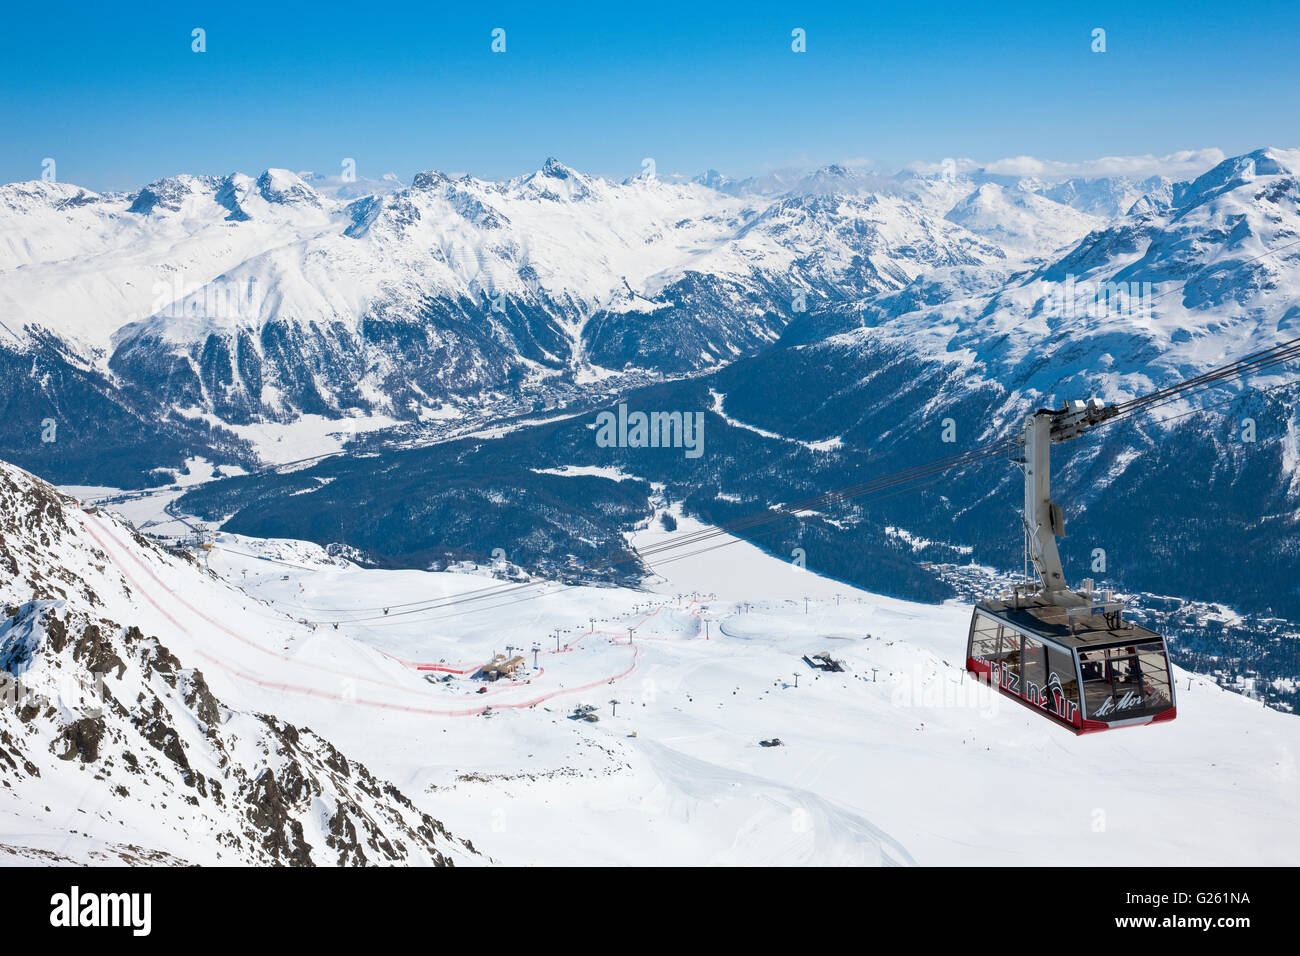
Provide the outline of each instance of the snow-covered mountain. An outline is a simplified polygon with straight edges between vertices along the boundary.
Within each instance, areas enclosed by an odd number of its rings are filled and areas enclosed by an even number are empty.
[[[1300,212],[1294,151],[1264,150],[1223,163],[1192,181],[1149,197],[1132,214],[1095,230],[1069,250],[1038,264],[1007,261],[931,268],[899,289],[821,305],[793,318],[778,346],[695,380],[662,384],[622,397],[648,408],[699,409],[706,415],[709,451],[697,461],[594,446],[588,416],[553,417],[487,443],[476,440],[318,465],[286,476],[239,479],[192,492],[181,505],[242,532],[347,543],[377,563],[424,567],[469,553],[482,560],[503,541],[521,541],[511,553],[539,573],[562,569],[645,508],[644,489],[626,482],[614,496],[594,487],[571,501],[531,468],[617,467],[662,486],[704,518],[717,523],[919,464],[1011,435],[1025,410],[1069,398],[1130,399],[1300,334]],[[1293,585],[1300,551],[1300,393],[1293,364],[1179,400],[1060,449],[1057,481],[1072,530],[1062,545],[1074,567],[1091,567],[1094,548],[1126,555],[1103,572],[1135,591],[1225,602],[1247,612],[1297,619],[1300,602]],[[942,492],[901,495],[766,537],[775,550],[803,547],[819,570],[868,587],[921,600],[944,596],[916,564],[968,555],[996,567],[1021,566],[1013,471],[999,460],[946,479]],[[905,554],[884,529],[897,526],[951,549],[945,553]],[[954,422],[953,444],[942,441],[946,418]]]
[[[1038,195],[1044,186],[919,176],[881,178],[831,166],[777,195],[738,194],[645,178],[614,184],[549,162],[534,174],[501,184],[425,173],[404,190],[340,204],[290,174],[167,181],[132,196],[98,197],[63,186],[6,187],[11,217],[48,224],[9,250],[30,260],[0,273],[0,289],[30,288],[11,302],[12,310],[51,308],[49,287],[98,289],[98,283],[137,267],[110,237],[124,228],[149,250],[173,243],[226,278],[187,290],[177,305],[115,328],[98,351],[65,322],[61,335],[27,320],[1,358],[11,422],[6,445],[21,463],[73,484],[141,484],[140,472],[198,457],[252,464],[251,448],[229,432],[312,413],[326,423],[346,412],[385,412],[392,419],[457,415],[454,403],[476,394],[487,406],[532,387],[540,400],[607,383],[629,363],[669,377],[720,367],[701,387],[726,395],[728,417],[820,451],[816,465],[745,446],[730,452],[737,474],[764,473],[766,494],[856,481],[855,461],[869,450],[904,465],[920,459],[912,436],[937,434],[936,416],[957,419],[964,442],[1003,435],[1025,407],[1073,395],[1124,400],[1294,335],[1300,307],[1298,152],[1267,148],[1227,160],[1188,183],[1158,183],[1123,216],[1106,222]],[[1169,525],[1140,505],[1157,488],[1181,489],[1168,514],[1212,492],[1200,479],[1217,481],[1234,505],[1205,515],[1199,541],[1238,540],[1243,529],[1292,554],[1300,456],[1293,388],[1283,387],[1285,368],[1253,381],[1256,392],[1211,391],[1103,440],[1078,467],[1074,519],[1106,493],[1130,504],[1135,513],[1095,532],[1138,549]],[[471,520],[483,540],[449,541],[447,521],[412,525],[405,496],[452,508],[458,462],[436,454],[415,473],[380,479],[387,458],[345,467],[351,483],[284,504],[279,496],[302,493],[304,477],[231,484],[202,504],[207,518],[239,516],[245,527],[282,527],[292,514],[307,523],[292,534],[360,546],[377,561],[416,562],[540,526],[537,555],[580,553],[607,534],[631,505],[621,499],[605,517],[526,503],[540,480],[526,471],[539,455],[527,437],[493,450],[493,483],[515,475],[521,484],[491,492],[521,510],[497,516],[486,504]],[[1136,589],[1245,602],[1259,611],[1292,607],[1288,590],[1261,573],[1218,574],[1212,548],[1181,545],[1124,570]],[[995,564],[1016,564],[1000,525],[980,511],[920,509],[891,519],[935,541],[957,533]],[[733,478],[724,462],[669,476],[691,500],[703,501]],[[369,527],[345,534],[338,510],[369,500]],[[1186,470],[1184,455],[1210,456],[1221,468],[1209,476]],[[917,597],[930,593],[900,569],[890,579]],[[1258,426],[1257,442],[1243,443],[1234,432],[1247,417]],[[576,425],[563,453],[590,457]],[[1045,252],[1084,225],[1091,231],[1061,252]],[[444,475],[450,486],[419,489],[422,475]],[[58,425],[58,441],[39,440],[48,421]],[[610,464],[573,458],[546,464]],[[469,495],[488,487],[476,472]]]
[[[1067,198],[1153,187],[1122,216],[1107,221],[1044,196],[1047,184],[976,176],[877,176],[831,166],[771,191],[732,191],[646,178],[610,183],[550,161],[532,175],[499,183],[429,173],[388,194],[343,203],[320,194],[293,174],[166,181],[130,196],[102,197],[48,183],[8,188],[9,220],[45,224],[9,250],[30,260],[0,273],[0,290],[30,288],[11,302],[13,310],[48,308],[48,287],[103,282],[86,261],[129,272],[130,249],[180,248],[221,273],[196,289],[181,282],[177,303],[115,328],[98,351],[65,322],[61,335],[25,320],[4,360],[13,457],[40,472],[79,484],[142,484],[139,472],[200,457],[252,464],[252,451],[224,427],[250,438],[269,421],[329,423],[350,412],[452,420],[472,394],[487,407],[529,390],[543,404],[599,387],[612,394],[628,364],[671,377],[721,367],[706,386],[726,395],[729,417],[819,449],[820,480],[834,482],[868,449],[912,461],[908,436],[932,434],[939,409],[960,420],[964,441],[1001,435],[1028,405],[1079,394],[1122,401],[1294,334],[1300,288],[1296,150],[1266,149],[1227,160],[1188,183],[1080,180]],[[1248,502],[1262,500],[1274,518],[1254,531],[1289,550],[1299,456],[1293,399],[1276,373],[1253,382],[1262,390],[1196,417],[1189,403],[1163,409],[1183,446],[1214,457],[1240,506],[1208,517],[1207,536],[1254,525]],[[1149,454],[1169,432],[1145,421],[1134,436],[1101,443],[1075,502],[1076,516],[1111,488],[1137,505],[1154,482],[1198,496],[1173,454]],[[381,560],[418,563],[483,542],[433,540],[411,522],[394,485],[363,475],[364,461],[348,486],[382,514],[355,544]],[[333,491],[282,505],[278,496],[302,492],[301,480],[250,482],[217,492],[203,511],[263,528],[346,504]],[[544,527],[539,555],[582,528],[580,550],[612,529],[590,530],[586,513],[566,530],[521,502],[508,529]],[[737,448],[736,468],[766,473],[776,486],[803,488],[810,474],[805,461],[773,462]],[[493,475],[518,475],[526,487],[493,491],[511,501],[539,482],[502,447]],[[1260,576],[1244,575],[1219,596],[1273,606]],[[345,539],[343,522],[323,514],[292,533],[325,542]],[[935,511],[893,520],[939,541],[943,528],[921,524],[974,519]],[[1149,540],[1155,518],[1139,516],[1097,533]],[[1236,442],[1230,429],[1247,416],[1264,428],[1255,444]],[[1200,585],[1190,580],[1129,582],[1160,594]],[[458,489],[417,489],[406,475],[397,484],[431,504]],[[968,541],[996,543],[1002,532],[974,525],[961,531]],[[473,527],[491,535],[490,509],[474,512]],[[38,441],[46,420],[59,425],[58,442]],[[439,458],[428,473],[453,476],[452,463]],[[1233,394],[1212,390],[1197,401],[1218,404]]]
[[[942,178],[884,177],[834,165],[780,184],[781,189],[725,191],[723,182],[681,183],[645,176],[619,183],[588,176],[551,159],[532,174],[501,182],[423,172],[408,186],[379,180],[372,195],[355,196],[358,186],[272,169],[259,176],[179,176],[154,182],[133,194],[102,195],[59,183],[16,183],[0,189],[0,358],[42,385],[34,395],[14,376],[5,378],[5,401],[19,412],[28,436],[47,418],[65,421],[67,436],[91,440],[83,423],[153,408],[176,444],[228,458],[235,439],[210,428],[364,415],[411,421],[455,415],[456,406],[513,396],[540,397],[631,371],[670,375],[697,373],[774,343],[791,320],[819,307],[901,289],[940,268],[984,266],[1044,254],[1096,226],[1093,217],[1031,193]],[[33,449],[14,442],[0,450],[36,467],[46,467]],[[59,450],[58,463],[84,459],[69,442]],[[178,449],[149,464],[176,466]]]
[[[948,212],[946,218],[995,241],[1020,257],[1031,257],[1040,252],[1057,250],[1075,243],[1085,235],[1104,224],[1106,220],[1084,213],[1019,187],[1006,188],[994,183],[984,183],[967,195]]]
[[[63,863],[200,863],[297,865],[438,864],[472,861],[479,855],[398,790],[307,727],[287,721],[274,712],[274,700],[248,688],[272,688],[271,671],[257,661],[294,636],[250,610],[248,600],[189,560],[168,554],[114,518],[80,511],[75,502],[29,474],[0,461],[0,814],[4,819],[0,859]],[[240,668],[238,657],[196,637],[192,620],[203,621],[204,607],[227,622],[226,641],[253,653]],[[144,580],[171,579],[171,607],[150,598]],[[234,626],[251,636],[240,646]]]
[[[905,460],[925,460],[907,449],[943,450],[915,438],[938,434],[939,420],[948,416],[971,444],[1009,435],[1025,410],[1087,395],[1122,402],[1300,335],[1300,150],[1266,149],[1225,161],[1196,179],[1147,196],[1126,216],[1094,231],[1063,255],[1034,268],[936,270],[899,291],[802,317],[786,331],[787,348],[719,372],[717,389],[728,394],[733,415],[759,428],[811,443],[838,437],[848,449],[892,450]],[[1060,451],[1069,520],[1087,519],[1089,539],[1071,536],[1063,545],[1080,562],[1101,543],[1131,555],[1120,573],[1131,588],[1233,600],[1292,618],[1300,609],[1293,588],[1300,530],[1300,392],[1294,362],[1169,403],[1130,424],[1098,432],[1096,440]],[[954,485],[952,511],[926,503],[893,520],[931,538],[986,542],[983,560],[1008,568],[1017,562],[1018,545],[987,509],[971,506],[986,499],[991,475],[981,473],[975,483]],[[779,395],[748,382],[784,384]]]
[[[1266,149],[1224,161],[1197,179],[1146,195],[1127,215],[1091,232],[1063,255],[994,287],[974,285],[959,272],[924,277],[916,283],[926,291],[906,289],[861,304],[873,337],[924,344],[935,354],[976,360],[988,378],[1011,390],[1035,390],[1041,397],[1074,389],[1122,399],[1295,335],[1300,323],[1300,180],[1300,150]]]
[[[1118,176],[1113,177],[1073,178],[1061,182],[1038,185],[1035,191],[1047,198],[1093,216],[1108,220],[1126,214],[1134,204],[1145,196],[1169,192],[1174,181],[1164,175],[1141,178]]]

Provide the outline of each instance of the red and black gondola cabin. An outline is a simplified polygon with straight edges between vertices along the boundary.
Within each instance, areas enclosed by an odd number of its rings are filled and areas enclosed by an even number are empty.
[[[1068,609],[1035,597],[1016,594],[1012,599],[984,602],[974,608],[968,640],[966,669],[1011,697],[1080,734],[1121,727],[1173,720],[1176,714],[1174,685],[1163,638],[1155,632],[1121,619],[1120,612],[1105,613],[1102,605]]]

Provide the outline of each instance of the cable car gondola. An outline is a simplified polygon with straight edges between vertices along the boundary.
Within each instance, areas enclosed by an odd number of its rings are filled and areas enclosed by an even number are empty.
[[[967,646],[967,670],[1008,696],[1080,734],[1120,727],[1168,721],[1176,717],[1174,686],[1163,636],[1124,619],[1124,606],[1108,593],[1096,594],[1090,579],[1079,592],[1067,589],[1055,538],[1065,533],[1062,511],[1050,498],[1050,445],[1074,438],[1117,414],[1116,408],[1095,401],[1066,403],[1060,410],[1040,410],[1026,417],[1019,441],[1024,453],[1017,461],[1025,472],[1024,524],[1028,553],[1039,580],[1015,587],[1009,595],[978,604],[973,611]]]

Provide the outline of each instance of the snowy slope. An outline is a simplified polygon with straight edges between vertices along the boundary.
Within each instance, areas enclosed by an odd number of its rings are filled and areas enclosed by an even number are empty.
[[[143,636],[156,634],[181,661],[194,660],[224,716],[216,739],[240,738],[242,765],[257,773],[283,756],[279,735],[261,755],[255,712],[314,731],[295,759],[331,790],[324,739],[410,798],[387,805],[413,828],[419,812],[443,820],[487,857],[505,863],[1036,863],[1115,865],[1143,862],[1281,863],[1300,837],[1296,718],[1280,714],[1179,672],[1179,719],[1170,725],[1077,738],[962,678],[960,666],[970,608],[923,606],[875,596],[813,576],[740,543],[721,553],[658,563],[647,591],[539,586],[487,600],[465,600],[501,582],[476,574],[360,570],[304,544],[221,536],[210,558],[216,579],[192,563],[159,553],[110,517],[75,511],[18,471],[5,468],[6,486],[41,508],[49,543],[41,546],[29,522],[7,527],[4,542],[22,570],[5,589],[5,600],[66,597],[65,608],[95,602],[98,616],[136,620]],[[44,775],[7,774],[0,809],[8,852],[30,860],[40,848],[75,860],[103,852],[144,860],[159,851],[190,859],[208,846],[184,804],[146,822],[115,795],[68,826],[72,807],[125,778],[133,799],[143,784],[119,774],[116,736],[106,735],[93,762],[58,761],[68,746],[54,718],[26,723],[6,709],[4,728]],[[178,668],[175,689],[109,634],[128,672],[104,683],[161,698],[174,730],[181,727],[194,674]],[[7,671],[31,647],[33,658],[74,660],[29,626],[44,609],[13,609],[4,646]],[[519,678],[486,685],[471,675],[509,643],[529,665]],[[848,663],[846,674],[816,676],[799,658],[826,649]],[[465,862],[469,850],[434,830],[432,846]],[[410,851],[418,842],[377,809],[372,815]],[[566,719],[579,702],[597,707],[595,723]],[[177,730],[190,755],[215,748]],[[101,783],[87,774],[111,758],[113,776]],[[644,530],[634,542],[645,547],[668,532]],[[57,559],[64,579],[38,579]],[[676,535],[700,529],[682,517]],[[153,658],[151,638],[133,638]],[[188,846],[171,828],[190,827]],[[461,604],[426,605],[459,594]],[[218,776],[194,755],[191,767]],[[65,813],[51,823],[44,804]],[[362,796],[334,790],[325,800]],[[167,767],[150,746],[135,747]]]
[[[256,179],[240,174],[223,177],[181,176],[153,183],[131,196],[101,196],[66,184],[31,182],[0,185],[0,313],[11,332],[24,340],[24,326],[40,326],[84,351],[107,351],[114,333],[124,325],[173,306],[174,301],[213,281],[249,258],[288,243],[343,228],[343,219],[292,173],[270,169]]]
[[[1140,178],[1116,176],[1092,178],[1072,178],[1058,183],[1040,184],[1035,191],[1047,198],[1100,218],[1108,220],[1126,214],[1134,204],[1145,196],[1171,192],[1174,181],[1162,175]]]
[[[820,579],[740,544],[723,553],[664,562],[650,595],[568,591],[520,605],[458,616],[442,610],[432,624],[352,625],[361,640],[454,663],[471,646],[487,649],[501,638],[553,648],[547,632],[558,626],[569,652],[540,654],[542,669],[522,699],[559,687],[587,655],[603,654],[612,684],[447,729],[460,760],[430,768],[396,752],[392,757],[465,811],[457,820],[480,848],[503,861],[719,864],[1032,864],[1046,855],[1061,864],[1116,865],[1152,861],[1256,864],[1285,858],[1300,831],[1294,819],[1300,722],[1179,672],[1180,719],[1170,726],[1078,739],[962,678],[960,666],[970,608],[923,606],[885,599]],[[280,567],[249,589],[303,605],[368,605],[428,591],[442,575],[355,571],[318,580],[310,571],[281,582]],[[816,677],[799,659],[825,649],[847,662],[851,673]],[[574,699],[599,707],[600,723],[577,726],[562,717]],[[1005,811],[1026,792],[1035,793],[1031,821]],[[258,563],[224,555],[227,576]],[[647,530],[636,538],[642,547],[667,536]],[[785,746],[763,749],[757,742],[775,735]],[[596,615],[596,632],[572,622]],[[515,701],[520,692],[503,691],[495,700]],[[676,534],[700,530],[685,519]],[[622,702],[610,717],[609,698]]]
[[[190,596],[216,614],[231,592],[191,563],[172,558],[112,519],[86,514],[47,485],[8,465],[0,465],[0,559],[6,579],[0,590],[0,677],[5,689],[0,714],[0,821],[0,860],[40,862],[314,864],[470,862],[478,855],[396,789],[306,727],[286,722],[245,692],[227,693],[227,671],[236,657],[196,642],[181,613],[149,600],[138,581],[170,568]],[[109,541],[121,548],[131,569],[115,564]]]
[[[1048,254],[1077,242],[1092,230],[1101,226],[1106,220],[1076,210],[1021,188],[1005,188],[994,183],[987,183],[980,186],[961,200],[947,214],[945,218],[998,243],[1006,249],[1025,257]]]

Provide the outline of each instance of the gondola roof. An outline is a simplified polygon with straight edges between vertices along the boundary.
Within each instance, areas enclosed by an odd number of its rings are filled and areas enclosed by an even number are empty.
[[[1103,614],[1075,614],[1072,621],[1065,608],[1035,597],[990,601],[977,605],[978,609],[1013,626],[1020,631],[1047,639],[1071,649],[1142,643],[1162,640],[1160,635],[1132,622],[1124,621],[1119,628],[1111,628]]]

